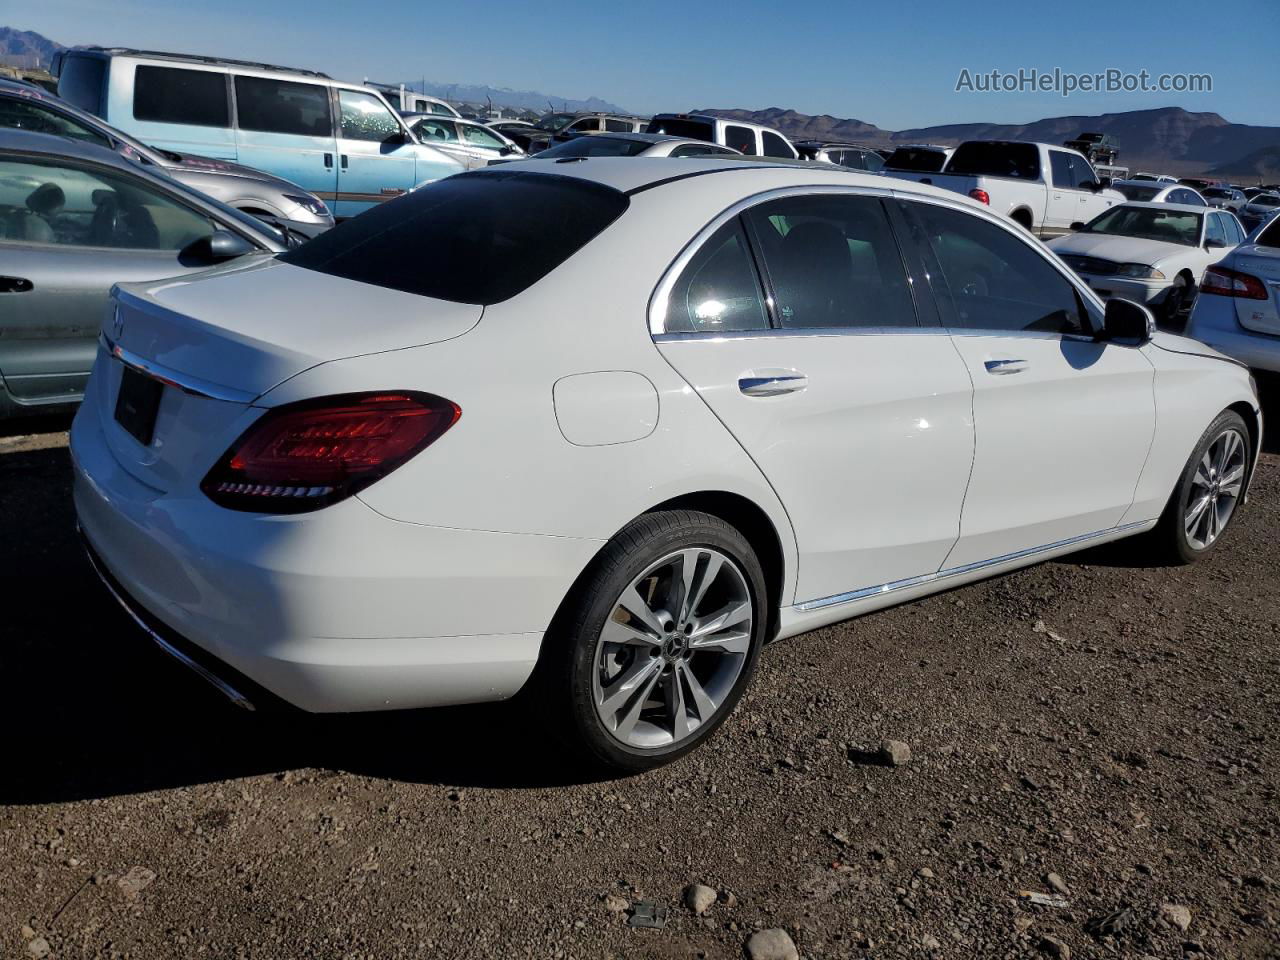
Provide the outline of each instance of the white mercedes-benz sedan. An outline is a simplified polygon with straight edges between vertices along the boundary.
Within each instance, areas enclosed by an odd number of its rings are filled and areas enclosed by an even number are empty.
[[[1119,299],[1107,304],[1022,229],[966,198],[927,186],[830,168],[699,159],[527,161],[454,176],[379,207],[286,254],[231,264],[194,277],[120,287],[105,322],[91,384],[72,431],[76,510],[92,561],[109,587],[155,641],[243,705],[283,701],[308,711],[357,711],[497,700],[521,693],[590,760],[621,770],[640,770],[682,755],[712,734],[741,697],[764,643],[1089,546],[1149,531],[1152,551],[1184,563],[1214,550],[1246,494],[1262,435],[1258,402],[1247,369],[1197,342],[1156,332],[1147,310]]]

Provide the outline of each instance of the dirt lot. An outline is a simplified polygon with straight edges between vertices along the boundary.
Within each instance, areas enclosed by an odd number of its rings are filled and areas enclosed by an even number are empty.
[[[805,957],[1280,957],[1280,447],[1272,440],[1250,503],[1219,554],[1195,568],[1144,568],[1132,549],[1103,549],[804,636],[767,649],[755,685],[717,739],[684,762],[653,774],[614,782],[585,782],[507,706],[353,718],[269,720],[240,712],[147,646],[99,588],[74,542],[63,421],[36,423],[37,435],[0,437],[0,571],[5,603],[0,652],[6,737],[0,787],[0,957],[738,957],[757,928],[784,928]],[[856,760],[887,738],[910,744],[910,762],[893,768]],[[669,908],[665,929],[629,928],[630,905],[649,899]],[[681,904],[682,889],[698,881],[721,893],[701,918]],[[1066,904],[1041,907],[1018,900],[1019,890],[1051,894],[1056,883]]]

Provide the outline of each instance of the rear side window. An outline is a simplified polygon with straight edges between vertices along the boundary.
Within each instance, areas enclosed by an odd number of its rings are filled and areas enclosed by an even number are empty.
[[[217,72],[140,65],[135,69],[133,112],[135,120],[224,128],[230,127],[230,115],[227,91],[227,75]]]
[[[63,99],[94,115],[102,116],[104,84],[107,60],[102,57],[68,54],[63,59],[58,82],[58,95]]]
[[[954,325],[965,329],[1002,332],[1031,331],[1050,333],[1086,333],[1078,297],[1070,281],[1020,237],[975,215],[931,204],[911,202],[902,204],[909,215],[913,212],[921,223],[941,269],[954,311]]]
[[[793,158],[794,154],[784,139],[780,136],[765,130],[762,134],[763,144],[763,155],[768,157],[787,158]]]
[[[486,306],[509,299],[550,273],[618,218],[628,206],[628,198],[618,190],[574,178],[496,169],[447,178],[416,190],[343,223],[279,258],[289,264],[335,276],[427,297]]]
[[[632,132],[632,124],[626,121],[611,119],[605,119],[605,130],[609,132]]]
[[[1034,144],[1026,143],[991,141],[970,141],[960,145],[952,156],[946,168],[946,173],[975,176],[983,175],[1035,180],[1040,176],[1038,148]]]
[[[752,208],[747,215],[759,244],[766,271],[772,285],[778,322],[784,329],[917,326],[915,308],[903,260],[883,206],[877,198],[843,195],[783,197]]]
[[[249,76],[236,76],[234,80],[238,126],[245,130],[307,136],[332,136],[333,131],[328,89],[319,85],[289,82]]]
[[[759,281],[740,221],[735,217],[719,229],[697,252],[685,269],[669,295],[664,331],[672,333],[718,333],[767,329],[769,325]]]
[[[749,128],[733,125],[725,125],[725,139],[726,145],[747,155],[758,155],[759,152],[756,147],[755,131]]]

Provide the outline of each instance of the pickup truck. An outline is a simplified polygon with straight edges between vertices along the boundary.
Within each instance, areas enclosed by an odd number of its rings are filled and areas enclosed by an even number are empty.
[[[1083,154],[1044,143],[1017,141],[973,140],[959,144],[940,174],[886,170],[886,176],[934,185],[969,196],[1017,222],[1041,238],[1067,235],[1074,223],[1086,223],[1111,206],[1126,202],[1123,194],[1107,188]]]

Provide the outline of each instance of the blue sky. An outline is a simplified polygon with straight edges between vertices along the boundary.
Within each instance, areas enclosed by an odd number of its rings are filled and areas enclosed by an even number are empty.
[[[415,78],[531,89],[566,97],[598,96],[642,113],[703,107],[785,107],[864,120],[891,129],[970,121],[1023,122],[1047,117],[1172,106],[1217,112],[1233,122],[1280,125],[1280,62],[1273,39],[1280,25],[1280,0],[1238,0],[1223,8],[1197,0],[1164,0],[1136,18],[1108,11],[1109,4],[990,3],[919,0],[912,2],[785,2],[757,0],[618,3],[614,0],[487,0],[478,4],[388,0],[360,3],[343,0],[228,0],[196,5],[164,0],[45,0],[12,8],[8,26],[35,30],[65,44],[98,43],[197,52],[319,69],[341,78],[393,80]],[[959,71],[1055,69],[1082,73],[1106,70],[1212,74],[1212,93],[1148,94],[956,93]]]

